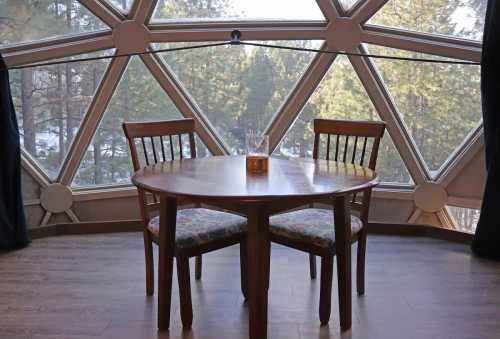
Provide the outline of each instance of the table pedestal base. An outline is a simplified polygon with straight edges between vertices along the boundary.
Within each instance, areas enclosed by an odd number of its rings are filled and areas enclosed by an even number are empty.
[[[249,304],[250,308],[249,321],[249,331],[250,338],[267,338],[267,318],[270,254],[269,223],[269,214],[266,206],[261,204],[250,204],[247,215],[248,221],[247,250],[249,286]]]

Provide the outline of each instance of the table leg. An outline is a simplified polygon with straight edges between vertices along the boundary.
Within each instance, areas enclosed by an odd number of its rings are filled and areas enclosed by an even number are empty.
[[[161,196],[160,199],[160,229],[159,240],[158,295],[158,326],[159,330],[168,330],[170,322],[171,295],[172,289],[173,259],[174,261],[175,245],[176,219],[177,211],[177,199]]]
[[[249,206],[247,215],[248,219],[247,258],[248,262],[249,294],[249,337],[252,339],[263,339],[267,338],[267,319],[268,297],[268,289],[269,275],[268,275],[270,256],[269,223],[269,214],[265,205],[254,204]]]
[[[351,266],[351,223],[349,199],[347,196],[335,198],[334,205],[335,241],[337,261],[338,286],[339,300],[340,326],[342,330],[349,330],[351,327],[352,312],[351,307],[352,299]]]

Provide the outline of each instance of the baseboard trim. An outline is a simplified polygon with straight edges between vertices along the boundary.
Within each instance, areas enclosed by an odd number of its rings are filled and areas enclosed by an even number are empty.
[[[29,236],[33,239],[55,236],[66,235],[77,235],[92,234],[109,233],[132,232],[141,232],[143,229],[143,223],[139,220],[124,220],[122,221],[85,222],[75,223],[66,223],[51,225],[30,229],[28,230]]]
[[[29,229],[29,234],[32,239],[64,235],[77,235],[107,233],[134,232],[140,232],[144,229],[141,220],[125,220],[123,221],[83,222],[79,223],[68,223],[52,225],[37,228]],[[417,237],[426,237],[466,244],[471,244],[473,239],[473,235],[467,233],[425,225],[417,225],[381,223],[370,223],[367,231],[371,234],[378,234]]]
[[[449,241],[468,245],[472,244],[474,235],[468,233],[426,225],[402,224],[378,223],[370,223],[368,227],[368,233],[373,234],[378,234],[393,235],[415,237],[426,237]]]

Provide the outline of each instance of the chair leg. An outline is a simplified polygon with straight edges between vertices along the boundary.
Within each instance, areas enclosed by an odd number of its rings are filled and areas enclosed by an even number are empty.
[[[153,243],[151,234],[148,230],[144,230],[143,235],[144,240],[145,256],[146,278],[146,295],[151,297],[154,293],[154,268],[153,247]]]
[[[200,280],[202,276],[202,255],[198,255],[200,256],[196,256],[195,261],[195,280]]]
[[[246,239],[245,239],[241,241],[240,246],[240,259],[241,281],[241,290],[245,300],[246,302],[248,299],[248,287],[247,254],[247,248]]]
[[[329,321],[331,312],[331,297],[332,289],[333,267],[333,255],[329,255],[321,258],[321,271],[320,294],[320,299],[319,314],[321,325],[327,325]]]
[[[364,226],[358,235],[357,259],[357,291],[358,295],[364,295],[365,291],[365,260],[366,252],[367,232]]]
[[[315,255],[311,254],[309,254],[310,270],[310,275],[311,279],[316,279],[317,273],[316,259]]]
[[[181,319],[184,327],[189,328],[192,324],[193,316],[191,296],[190,276],[189,263],[189,258],[184,256],[177,256],[176,260],[177,264],[177,272],[179,289],[180,299],[180,307]]]

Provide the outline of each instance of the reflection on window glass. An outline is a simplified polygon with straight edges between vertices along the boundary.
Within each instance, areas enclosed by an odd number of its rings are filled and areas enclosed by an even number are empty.
[[[435,174],[443,164],[461,144],[481,120],[480,66],[434,64],[415,62],[373,59],[383,78],[416,145],[430,170]],[[415,52],[396,50],[369,45],[370,53],[396,56],[420,58],[438,58]]]
[[[111,3],[117,8],[125,12],[127,12],[130,8],[130,7],[134,0],[110,0]]]
[[[41,0],[37,1],[27,0],[0,0],[0,45],[5,44],[35,41],[39,39],[66,35],[74,33],[87,32],[102,29],[106,27],[103,23],[76,0],[58,1],[60,0]]]
[[[481,40],[483,35],[484,22],[487,4],[487,0],[392,0],[383,7],[368,23],[399,28],[426,33],[434,33],[447,35],[470,39]]]
[[[155,11],[154,18],[165,20],[196,20],[200,21],[225,20],[234,20],[238,19],[251,20],[324,20],[325,19],[315,0],[295,0],[291,2],[288,0],[222,0],[209,1],[199,0],[160,0]]]
[[[349,10],[361,0],[339,0],[339,2],[344,10]]]
[[[473,209],[451,206],[447,206],[448,210],[452,216],[456,229],[460,231],[470,233],[474,233],[478,222],[479,221],[480,211],[479,209]]]
[[[74,185],[80,186],[125,183],[129,183],[132,172],[132,165],[129,155],[128,146],[121,126],[123,121],[145,121],[178,119],[183,117],[168,96],[163,90],[146,67],[138,57],[133,57],[130,62],[115,92],[100,124],[86,153],[74,180]]]
[[[378,115],[372,103],[349,61],[346,56],[339,56],[314,93],[274,153],[277,156],[291,157],[296,156],[311,158],[314,140],[313,123],[314,118],[321,118],[355,120],[380,120]],[[383,182],[402,183],[411,183],[411,179],[405,167],[387,132],[380,146],[377,170]]]
[[[241,154],[244,150],[246,132],[252,131],[262,133],[284,100],[305,70],[315,54],[309,53],[256,47],[230,46],[221,46],[203,49],[162,54],[166,63],[194,99],[208,119],[226,142],[232,153]],[[296,46],[319,47],[320,42],[305,42],[301,41],[289,42],[276,42],[276,44]],[[168,47],[164,45],[160,48]]]
[[[109,60],[105,60],[28,68],[20,70],[14,70],[10,72],[12,95],[17,114],[22,143],[25,149],[41,166],[51,178],[55,178],[65,157],[108,64]],[[95,53],[90,55],[78,55],[64,60],[98,56],[112,53],[112,51]]]

